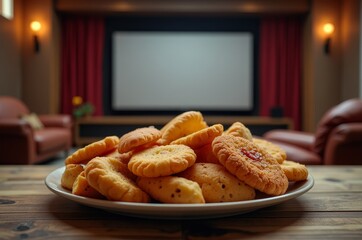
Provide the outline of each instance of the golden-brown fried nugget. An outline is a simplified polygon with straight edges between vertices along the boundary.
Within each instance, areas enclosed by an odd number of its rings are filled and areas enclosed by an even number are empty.
[[[128,163],[128,167],[131,172],[138,176],[143,177],[153,177],[168,176],[182,171],[194,164],[196,159],[196,155],[193,150],[189,147],[184,145],[168,145],[164,146],[157,146],[144,150],[133,155]]]
[[[132,179],[128,177],[129,174],[126,165],[114,158],[106,157],[97,157],[88,162],[85,168],[85,173],[87,181],[91,186],[103,195],[108,199],[114,201],[137,202],[149,202],[150,200],[149,196],[138,187]]]
[[[79,149],[72,154],[66,158],[65,163],[67,165],[72,163],[75,164],[85,164],[92,159],[99,156],[103,156],[109,153],[114,151],[118,146],[119,141],[119,137],[115,136],[108,136],[101,140],[96,142],[94,142],[84,147]]]
[[[161,131],[153,127],[146,127],[142,128],[139,128],[127,133],[122,136],[121,137],[119,141],[118,150],[121,153],[126,153],[144,145],[149,145],[149,146],[155,143],[161,136]]]
[[[201,189],[197,183],[181,177],[173,176],[167,176],[163,177],[150,178],[142,177],[138,178],[137,183],[138,185],[154,199],[159,201],[163,203],[177,203],[182,204],[187,203],[205,203],[202,193]]]
[[[80,173],[76,179],[73,185],[72,193],[76,195],[86,197],[100,199],[104,199],[105,197],[92,187],[89,185],[86,179],[84,171]]]
[[[281,165],[281,167],[287,177],[289,181],[303,181],[307,179],[308,177],[308,170],[306,166],[304,165],[293,161],[285,160]]]
[[[194,153],[195,152],[197,157],[196,160],[197,163],[211,163],[220,164],[219,160],[217,158],[214,154],[212,150],[212,146],[211,143],[210,143],[196,149],[194,149]]]
[[[129,164],[128,163],[133,154],[133,151],[131,151],[124,153],[119,153],[118,149],[115,149],[114,151],[104,156],[106,157],[110,157],[118,159],[120,161],[125,164]]]
[[[264,139],[255,138],[254,137],[253,142],[263,148],[275,158],[279,164],[281,164],[286,160],[287,156],[286,152],[280,147],[278,145]]]
[[[190,111],[182,113],[174,118],[164,126],[161,130],[162,136],[157,142],[162,145],[165,145],[177,139],[198,131],[207,127],[207,125],[203,118],[202,112],[194,111]]]
[[[240,137],[244,138],[250,141],[254,140],[253,139],[252,135],[249,129],[243,124],[239,122],[235,122],[223,133],[225,134],[234,135],[232,136]]]
[[[219,164],[207,163],[195,163],[194,165],[182,172],[177,175],[193,181],[197,182],[201,187],[204,198],[207,203],[216,202],[228,202],[237,201],[250,200],[255,198],[255,190],[241,181],[225,169],[225,167]]]
[[[170,143],[173,144],[182,144],[191,147],[192,149],[196,149],[201,147],[204,145],[209,144],[213,141],[215,137],[220,136],[223,132],[223,126],[220,124],[216,124],[209,127],[205,128],[193,133],[175,140]]]
[[[61,186],[69,190],[72,190],[73,184],[76,179],[78,176],[83,170],[83,166],[79,164],[69,164],[65,166],[65,169],[62,175],[61,180]]]
[[[283,171],[280,165],[265,149],[260,147],[256,144],[243,138],[230,135],[223,135],[214,139],[212,145],[214,154],[216,155],[222,165],[224,165],[227,170],[241,180],[250,186],[262,192],[272,195],[280,195],[285,193],[288,187],[288,180]]]

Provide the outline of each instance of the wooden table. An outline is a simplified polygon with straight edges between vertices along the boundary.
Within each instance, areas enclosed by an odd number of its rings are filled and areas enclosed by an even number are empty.
[[[299,197],[274,206],[231,217],[199,220],[158,220],[127,217],[81,205],[56,195],[47,189],[44,183],[44,178],[56,167],[52,166],[0,166],[0,239],[115,239],[240,239],[249,238],[256,239],[362,239],[362,166],[310,166],[309,170],[315,180],[315,185],[310,191]]]

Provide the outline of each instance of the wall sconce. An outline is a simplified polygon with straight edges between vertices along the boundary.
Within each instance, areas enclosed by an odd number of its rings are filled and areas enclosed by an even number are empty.
[[[327,55],[328,54],[330,53],[331,37],[331,36],[334,31],[334,25],[330,23],[327,23],[323,25],[323,30],[326,35],[327,38],[326,39],[324,45],[324,51]]]
[[[39,52],[40,48],[40,44],[37,34],[40,30],[41,29],[41,25],[40,22],[36,21],[32,21],[34,22],[31,22],[30,27],[34,34],[34,50],[37,54]]]

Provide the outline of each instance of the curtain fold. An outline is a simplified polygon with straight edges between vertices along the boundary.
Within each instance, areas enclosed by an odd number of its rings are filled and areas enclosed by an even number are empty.
[[[95,17],[63,17],[62,22],[61,62],[61,112],[68,114],[72,114],[73,109],[72,100],[73,96],[81,96],[84,102],[90,102],[94,107],[94,115],[103,115],[103,87],[103,60],[104,38],[104,22],[103,18]]]
[[[301,67],[302,21],[298,18],[291,18],[285,17],[283,18],[265,18],[261,20],[260,31],[260,41],[259,58],[260,64],[259,74],[260,78],[259,87],[260,104],[259,108],[261,116],[269,116],[270,112],[273,107],[282,107],[285,117],[289,117],[293,120],[295,129],[300,130],[301,126]]]

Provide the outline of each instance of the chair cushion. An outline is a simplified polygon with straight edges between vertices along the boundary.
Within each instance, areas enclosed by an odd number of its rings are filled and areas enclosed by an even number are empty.
[[[315,139],[314,134],[305,132],[296,131],[284,129],[274,129],[276,130],[271,130],[265,133],[263,136],[266,140],[281,142],[299,147],[304,149],[310,151],[313,149],[313,145],[315,141]]]
[[[271,140],[267,140],[276,144],[286,151],[287,155],[287,160],[289,160],[297,162],[302,164],[313,165],[317,165],[322,164],[322,159],[315,153],[311,151],[306,150],[297,146],[292,145],[285,143]]]
[[[45,152],[52,151],[58,148],[64,149],[64,146],[69,146],[71,137],[70,134],[69,130],[65,129],[57,128],[48,128],[44,129],[38,130],[34,132],[34,136],[36,144],[37,152],[40,154]]]
[[[352,99],[345,101],[331,109],[326,113],[320,121],[317,128],[315,142],[313,147],[315,151],[323,157],[326,144],[329,136],[332,130],[337,126],[343,123],[362,122],[362,101],[359,99]]]
[[[0,118],[14,118],[18,119],[20,117],[25,114],[28,114],[29,112],[28,108],[24,105],[24,103],[17,99],[9,96],[0,96]]]
[[[35,130],[39,130],[43,128],[44,128],[44,126],[37,115],[34,113],[30,113],[32,114],[28,114],[21,116],[21,119],[25,121]]]
[[[324,158],[324,164],[331,165],[358,165],[362,164],[362,123],[348,123],[346,124],[342,124],[336,127],[331,133],[326,146]]]

